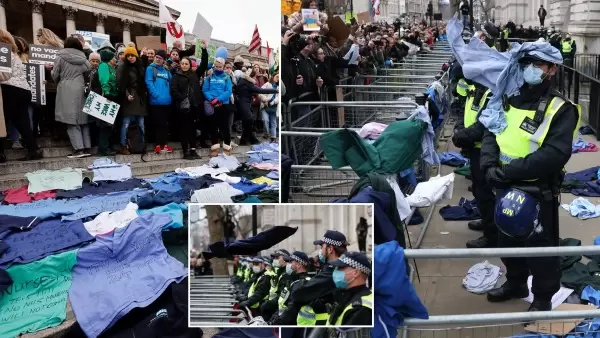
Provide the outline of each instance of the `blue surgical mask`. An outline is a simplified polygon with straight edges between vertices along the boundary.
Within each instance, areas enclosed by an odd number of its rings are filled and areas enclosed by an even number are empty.
[[[221,70],[213,69],[213,73],[218,76],[221,76],[224,72],[225,71]]]
[[[261,271],[261,267],[259,266],[253,266],[252,269],[254,273],[259,273]]]
[[[292,265],[290,264],[286,264],[286,271],[285,269],[286,274],[291,275],[293,272]]]
[[[322,263],[326,263],[326,259],[323,255],[321,251],[319,251],[318,256],[319,261]]]
[[[337,269],[333,271],[333,273],[332,277],[335,284],[336,288],[343,289],[347,287],[349,283],[345,280],[345,273],[342,271]]]
[[[531,85],[537,85],[542,83],[544,74],[543,70],[534,66],[535,65],[529,65],[524,70],[523,74],[523,78],[525,82]]]
[[[277,260],[273,260],[272,265],[273,267],[278,268],[279,266],[279,261]]]

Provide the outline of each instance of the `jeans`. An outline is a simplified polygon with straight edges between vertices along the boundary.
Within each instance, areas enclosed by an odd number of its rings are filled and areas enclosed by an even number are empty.
[[[278,125],[277,120],[276,109],[266,109],[262,110],[262,117],[264,124],[264,128],[271,138],[276,138],[277,136],[277,129]]]
[[[122,146],[126,146],[127,145],[127,141],[126,136],[127,130],[130,124],[134,123],[136,124],[140,127],[142,134],[142,138],[145,135],[144,118],[143,116],[124,116],[123,119],[120,134],[120,142]]]
[[[8,134],[11,141],[14,142],[20,141],[21,136],[20,134],[14,125],[13,125],[9,120],[7,124],[8,128]],[[34,134],[34,135],[38,132],[34,129],[33,122],[33,106],[29,105],[28,108],[29,115],[31,123],[30,123],[32,130]]]

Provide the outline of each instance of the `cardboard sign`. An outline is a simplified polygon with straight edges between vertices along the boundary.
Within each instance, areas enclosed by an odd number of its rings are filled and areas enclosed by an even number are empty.
[[[367,23],[371,23],[371,17],[369,12],[367,10],[366,12],[362,12],[357,14],[357,22],[362,23],[360,24]]]
[[[328,36],[333,37],[336,41],[341,42],[345,42],[350,34],[350,29],[339,16],[328,19],[327,24],[329,28]]]
[[[192,33],[194,34],[197,39],[206,41],[207,45],[209,44],[213,28],[211,24],[198,12],[196,18]]]
[[[545,320],[540,320],[526,326],[525,331],[551,335],[565,335],[573,330],[580,323],[584,321],[584,317],[579,319],[567,319]],[[596,309],[596,307],[590,304],[586,305],[580,304],[572,304],[564,303],[559,305],[551,311],[567,311],[590,310]]]
[[[31,97],[31,102],[36,105],[46,105],[46,86],[44,85],[45,79],[45,69],[43,65],[29,63],[25,63],[26,71],[26,76],[31,89],[32,99]]]
[[[89,115],[111,124],[114,124],[120,105],[107,99],[100,95],[94,92],[90,92],[86,100],[84,105],[83,112]]]
[[[11,47],[10,45],[4,43],[0,43],[0,72],[12,72],[11,65],[12,52]]]
[[[41,45],[30,45],[29,62],[35,64],[43,64],[41,65],[49,64],[53,65],[56,59],[58,52],[62,49],[56,47]]]
[[[81,35],[85,38],[84,39],[86,42],[94,52],[98,50],[106,40],[110,42],[110,36],[107,34],[95,32],[87,31],[76,31],[76,33]]]
[[[145,48],[150,49],[156,49],[154,50],[162,49],[161,41],[160,40],[160,36],[137,36],[136,39],[136,45],[137,49],[141,50]]]

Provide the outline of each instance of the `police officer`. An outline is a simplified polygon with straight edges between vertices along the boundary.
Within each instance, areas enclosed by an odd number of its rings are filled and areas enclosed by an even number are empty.
[[[334,282],[337,289],[342,289],[335,296],[337,305],[332,312],[329,318],[328,324],[338,326],[345,325],[349,326],[362,325],[372,325],[373,298],[373,294],[367,286],[367,279],[371,272],[371,264],[366,255],[359,252],[347,252],[338,259],[329,263],[336,267],[332,276]]]
[[[334,304],[333,293],[336,289],[332,276],[334,268],[328,262],[336,260],[347,251],[347,247],[348,243],[344,234],[340,232],[328,229],[321,239],[312,243],[320,246],[318,254],[319,260],[323,265],[317,274],[309,281],[303,283],[301,287],[295,288],[290,294],[290,300],[295,304],[301,306],[297,319],[297,324],[307,326],[322,325],[326,324],[327,318],[324,314],[328,313],[327,305]]]
[[[299,251],[295,251],[290,255],[284,258],[287,262],[285,270],[286,274],[289,277],[285,280],[285,284],[277,300],[278,308],[278,314],[269,321],[269,325],[296,325],[297,319],[301,306],[292,302],[289,297],[290,293],[296,289],[302,287],[304,282],[310,280],[307,271],[310,264],[310,258],[304,253]],[[318,315],[326,317],[319,320],[323,322],[326,322],[327,313]]]
[[[254,276],[247,295],[247,299],[240,302],[238,304],[240,308],[249,307],[255,317],[258,313],[261,302],[262,302],[268,299],[269,291],[271,284],[271,278],[275,274],[267,270],[267,265],[269,265],[269,260],[261,257],[254,257],[252,260],[252,269],[254,273]]]
[[[271,280],[271,287],[269,291],[269,299],[263,303],[261,307],[261,312],[264,320],[268,321],[275,312],[277,312],[278,306],[277,300],[285,285],[285,281],[290,276],[284,272],[286,272],[286,263],[285,258],[289,257],[289,252],[284,249],[279,249],[270,255],[273,259],[272,264],[275,274],[275,275]]]
[[[481,220],[472,221],[468,223],[468,227],[472,230],[485,232],[480,238],[468,241],[465,245],[469,248],[476,248],[495,247],[497,244],[497,230],[493,220],[493,214],[495,199],[492,187],[485,180],[485,173],[481,170],[480,163],[480,156],[481,142],[485,128],[478,120],[479,114],[486,106],[492,96],[491,91],[487,88],[478,83],[465,79],[469,86],[464,112],[464,128],[455,131],[452,140],[455,146],[462,148],[464,152],[468,154],[471,164],[472,190],[482,217]],[[491,23],[487,23],[474,35],[493,48],[498,31]]]
[[[498,29],[491,23],[488,22],[483,25],[478,25],[476,33],[474,35],[475,38],[479,38],[480,40],[485,42],[490,48],[496,49],[495,45],[499,34]]]
[[[533,247],[558,246],[559,233],[558,214],[560,190],[564,167],[570,158],[573,138],[580,118],[580,108],[552,89],[551,83],[558,71],[556,63],[560,58],[556,49],[554,55],[548,55],[538,52],[526,54],[520,61],[523,72],[524,84],[518,95],[505,100],[504,105],[507,127],[500,133],[495,135],[488,131],[484,133],[481,155],[481,167],[486,173],[486,179],[497,188],[502,189],[526,185],[536,190],[540,206],[539,221],[543,227],[543,231],[534,233],[524,241],[517,241],[504,231],[499,233],[499,247]],[[533,277],[532,288],[534,299],[528,311],[551,311],[551,298],[560,288],[561,271],[559,257],[529,257],[527,258],[501,258],[507,270],[507,281],[501,287],[488,291],[487,298],[489,302],[500,302],[515,298],[522,298],[528,295],[527,281],[530,271]],[[515,220],[514,225],[520,224],[519,220]]]

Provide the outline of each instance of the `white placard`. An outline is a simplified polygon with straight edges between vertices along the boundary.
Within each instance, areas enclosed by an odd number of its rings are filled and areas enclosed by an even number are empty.
[[[207,46],[209,45],[212,32],[213,28],[211,24],[198,12],[197,15],[192,33],[193,33],[198,40],[205,41]]]
[[[89,115],[111,124],[113,124],[119,111],[120,105],[107,99],[100,95],[94,92],[90,92],[86,100],[84,105],[83,112]]]

